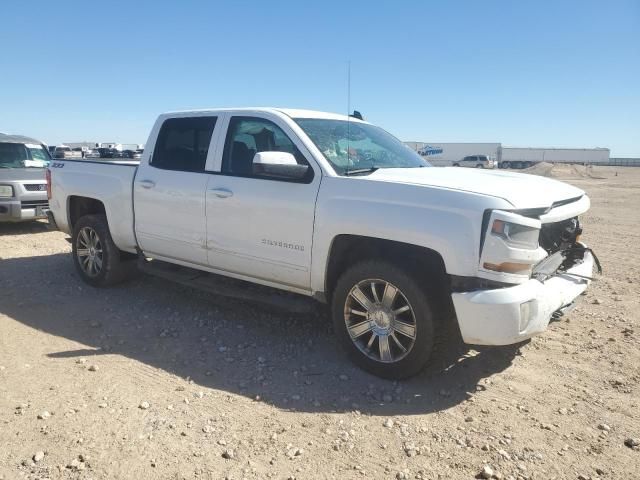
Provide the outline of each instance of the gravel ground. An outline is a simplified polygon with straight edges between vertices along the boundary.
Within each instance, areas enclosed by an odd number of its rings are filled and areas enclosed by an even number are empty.
[[[327,478],[450,479],[492,478],[551,479],[640,478],[640,388],[640,253],[640,169],[558,167],[537,169],[534,173],[561,178],[587,190],[593,207],[584,218],[584,240],[594,247],[606,273],[593,284],[577,308],[543,335],[521,345],[499,348],[469,348],[454,341],[435,366],[416,378],[398,383],[381,380],[355,369],[337,348],[325,318],[270,311],[256,305],[214,297],[158,279],[143,276],[121,287],[99,290],[83,285],[73,270],[69,245],[62,233],[47,231],[44,224],[0,225],[0,479],[112,479]]]

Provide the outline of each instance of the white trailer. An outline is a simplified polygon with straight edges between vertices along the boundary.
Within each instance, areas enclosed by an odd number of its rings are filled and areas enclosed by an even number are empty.
[[[500,164],[500,168],[526,168],[540,162],[557,163],[587,164],[602,163],[608,163],[610,151],[606,148],[579,149],[577,148],[525,148],[503,147]]]
[[[416,151],[428,161],[436,166],[450,166],[455,162],[459,162],[465,157],[475,155],[485,155],[491,160],[500,161],[502,148],[500,143],[437,143],[415,142],[405,142],[406,145]]]

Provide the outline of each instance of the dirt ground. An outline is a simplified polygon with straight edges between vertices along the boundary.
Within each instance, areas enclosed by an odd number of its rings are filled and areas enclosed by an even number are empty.
[[[321,317],[288,314],[201,293],[158,279],[143,276],[121,287],[100,290],[88,287],[75,275],[65,234],[47,231],[44,224],[0,225],[0,479],[149,479],[292,478],[472,479],[488,466],[497,478],[546,479],[640,479],[640,449],[624,445],[640,435],[640,168],[542,167],[532,172],[563,179],[588,191],[593,207],[584,217],[584,240],[594,248],[605,270],[573,312],[529,343],[501,348],[472,348],[453,343],[437,366],[411,380],[398,383],[382,380],[355,369],[336,346],[327,321]]]

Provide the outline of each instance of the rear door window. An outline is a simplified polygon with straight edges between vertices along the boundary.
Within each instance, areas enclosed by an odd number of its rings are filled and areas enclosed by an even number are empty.
[[[157,168],[172,170],[194,172],[203,172],[213,131],[218,117],[186,117],[167,119],[161,127],[153,154],[151,165]]]

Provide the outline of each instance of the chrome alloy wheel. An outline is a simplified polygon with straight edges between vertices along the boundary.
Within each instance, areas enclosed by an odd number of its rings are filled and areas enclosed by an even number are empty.
[[[409,353],[415,344],[417,325],[413,309],[406,297],[397,287],[386,281],[377,279],[368,279],[360,282],[351,289],[346,299],[344,309],[344,318],[349,335],[356,346],[368,357],[378,362],[391,363],[399,361]]]
[[[76,253],[80,267],[90,277],[96,277],[102,271],[103,261],[103,253],[102,244],[96,231],[90,227],[83,227],[79,232],[76,243]]]

